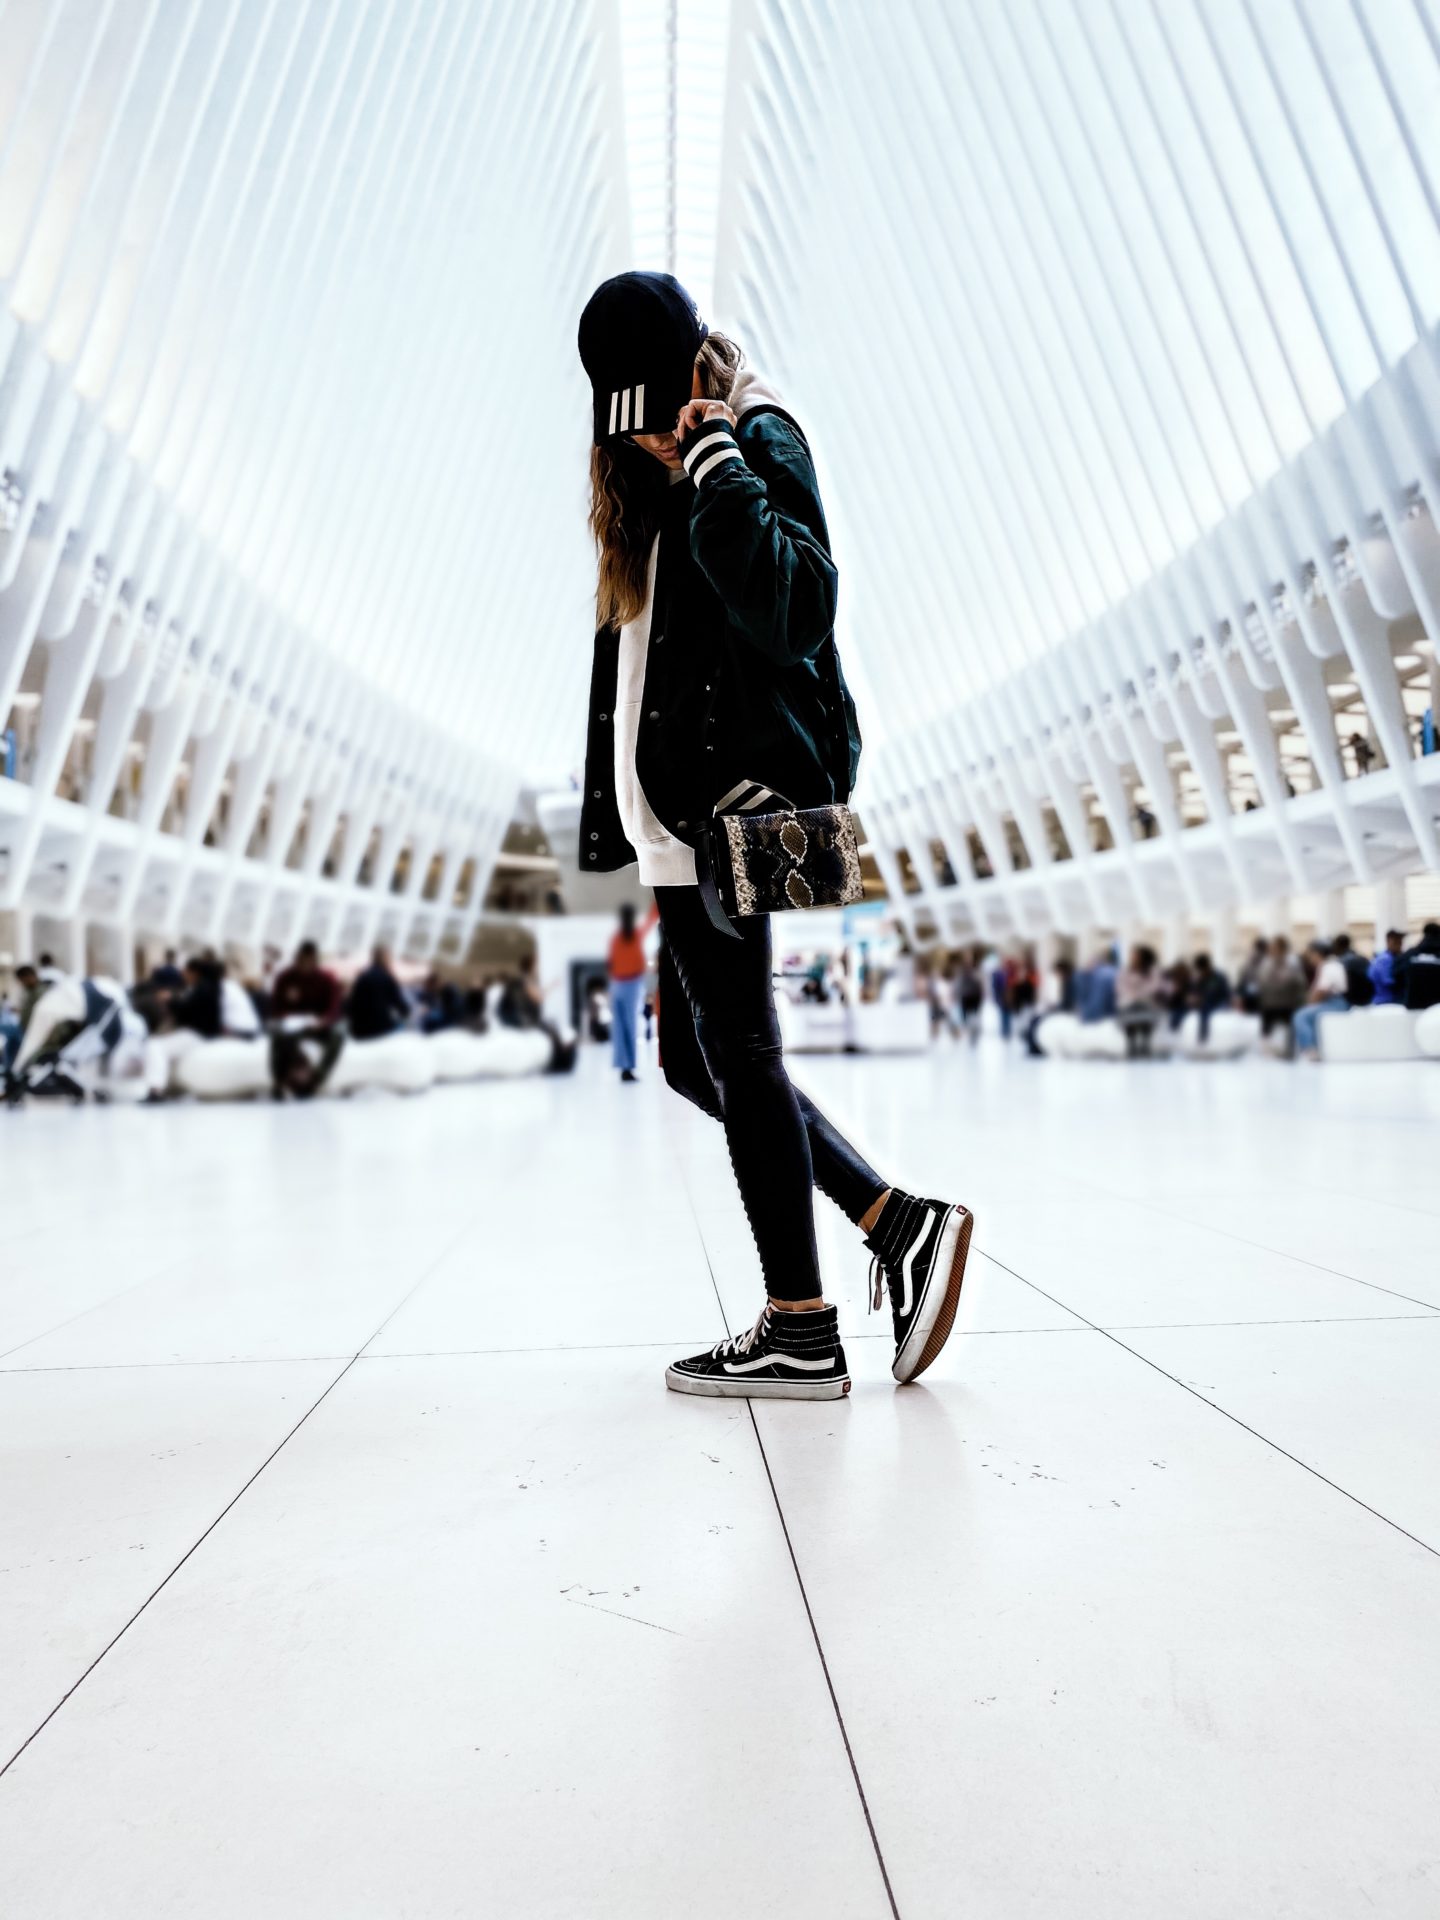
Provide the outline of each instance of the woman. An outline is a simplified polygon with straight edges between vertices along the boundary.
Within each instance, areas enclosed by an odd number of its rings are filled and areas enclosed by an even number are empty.
[[[702,822],[740,786],[761,781],[801,809],[845,800],[851,790],[861,744],[833,638],[837,580],[807,441],[776,395],[745,367],[735,344],[707,330],[686,290],[666,274],[628,273],[601,285],[581,316],[578,347],[594,393],[591,525],[599,552],[598,614],[581,827],[581,868],[606,872],[638,859],[640,881],[654,888],[663,931],[661,1060],[669,1084],[723,1124],[734,1172],[761,1258],[768,1298],[753,1328],[667,1370],[670,1388],[702,1395],[833,1399],[851,1387],[834,1308],[823,1300],[812,1213],[815,1184],[867,1235],[877,1304],[888,1286],[896,1333],[895,1379],[912,1380],[934,1361],[954,1323],[973,1219],[967,1209],[894,1189],[857,1154],[786,1075],[772,995],[770,928],[764,916],[742,919],[738,941],[713,926],[698,893],[693,845]]]

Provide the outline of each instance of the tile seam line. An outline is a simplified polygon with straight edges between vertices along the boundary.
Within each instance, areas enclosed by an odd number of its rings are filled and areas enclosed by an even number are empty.
[[[1208,1399],[1196,1389],[1138,1350],[1117,1337],[1113,1331],[1086,1320],[1086,1326],[1251,1436],[1335,1492],[1439,1560],[1440,1548],[1423,1539],[1283,1446],[1219,1403]],[[1005,1271],[1057,1305],[1064,1304],[1014,1269],[1005,1266]],[[1004,1265],[992,1256],[988,1256],[997,1265]]]
[[[746,1408],[806,1616],[874,1853],[893,1920],[901,1918],[885,1860],[815,1618],[758,1424],[753,1401],[746,1399]]]
[[[77,1322],[115,1303],[137,1290],[165,1277],[172,1271],[188,1264],[187,1258],[182,1256],[165,1266],[147,1273],[71,1316],[0,1352],[0,1360],[6,1359],[45,1338],[63,1331]]]
[[[48,1374],[243,1366],[260,1367],[338,1362],[353,1358],[364,1364],[421,1359],[494,1358],[672,1350],[677,1340],[494,1348],[403,1350],[359,1354],[259,1355],[213,1359],[57,1364],[38,1366],[0,1366],[0,1378]],[[1276,1319],[1129,1323],[1098,1323],[1073,1326],[954,1329],[952,1339],[1005,1338],[1078,1334],[1082,1332],[1171,1331],[1309,1326],[1341,1327],[1440,1322],[1440,1310],[1430,1309],[1411,1314],[1300,1316]],[[847,1341],[882,1341],[894,1337],[883,1332],[851,1333],[846,1334]],[[981,1256],[999,1266],[993,1255]]]
[[[892,1920],[901,1920],[889,1873],[815,1619],[751,1400],[745,1399],[745,1407],[780,1526],[847,1761],[881,1879]],[[682,1191],[686,1196],[727,1337],[731,1331],[700,1217],[678,1151],[672,1147]]]
[[[5,1776],[136,1622],[181,1570],[249,1490],[278,1455],[356,1363],[358,1356],[352,1356],[220,1511],[211,1521],[52,1707],[0,1769],[0,1780]]]
[[[18,1747],[0,1767],[1,1781],[132,1627],[233,1510],[294,1437],[357,1364],[368,1347],[476,1223],[472,1220],[423,1272],[312,1403],[181,1556]]]
[[[1247,1246],[1360,1286],[1435,1312],[1440,1311],[1437,1304],[1346,1272],[1218,1226],[1157,1202],[1121,1192],[1093,1181],[1066,1176],[1078,1185],[1107,1198],[1157,1213],[1163,1218]],[[986,1251],[977,1240],[973,1249],[980,1253]]]

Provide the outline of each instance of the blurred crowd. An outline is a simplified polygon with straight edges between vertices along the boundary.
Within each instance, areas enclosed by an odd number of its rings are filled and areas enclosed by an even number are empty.
[[[1058,1012],[1072,1015],[1084,1025],[1111,1022],[1122,1031],[1131,1058],[1151,1054],[1157,1034],[1176,1032],[1191,1015],[1196,1016],[1199,1042],[1204,1046],[1215,1014],[1232,1010],[1258,1017],[1262,1038],[1274,1052],[1290,1058],[1319,1057],[1319,1024],[1324,1018],[1391,1004],[1414,1010],[1440,1003],[1440,923],[1431,922],[1413,944],[1401,930],[1389,930],[1379,951],[1366,956],[1345,932],[1296,949],[1285,936],[1258,937],[1233,980],[1206,951],[1164,966],[1153,948],[1137,943],[1124,954],[1114,944],[1101,948],[1083,965],[1064,957],[1043,975],[1030,948],[1005,956],[977,948],[941,955],[932,961],[927,979],[932,1033],[977,1041],[986,1004],[993,1006],[1002,1038],[1020,1036],[1030,1052],[1040,1055],[1043,1021]]]
[[[262,978],[241,979],[212,951],[181,959],[175,951],[129,988],[112,977],[67,975],[48,953],[14,968],[12,987],[0,991],[0,1080],[7,1104],[18,1104],[26,1094],[105,1098],[116,1081],[144,1079],[146,1102],[155,1103],[172,1096],[174,1065],[197,1043],[224,1038],[254,1040],[268,1035],[274,1096],[308,1097],[318,1092],[343,1046],[408,1031],[427,1035],[458,1027],[481,1035],[496,1027],[546,1027],[533,954],[506,971],[475,975],[464,985],[433,970],[411,985],[403,982],[386,947],[376,946],[366,966],[348,981],[324,962],[314,941],[304,941],[287,963],[271,953]]]

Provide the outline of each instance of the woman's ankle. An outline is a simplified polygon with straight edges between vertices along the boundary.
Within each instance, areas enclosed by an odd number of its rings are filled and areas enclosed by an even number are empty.
[[[871,1233],[878,1222],[883,1209],[894,1189],[887,1187],[877,1197],[856,1223],[863,1233]]]
[[[769,1306],[776,1311],[796,1313],[819,1311],[824,1310],[827,1304],[822,1295],[799,1301],[780,1300],[767,1296]]]

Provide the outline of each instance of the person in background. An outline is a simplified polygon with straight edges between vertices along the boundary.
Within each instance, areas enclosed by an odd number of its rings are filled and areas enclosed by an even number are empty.
[[[102,1094],[101,1080],[137,1077],[142,1070],[146,1028],[119,982],[103,975],[85,979],[63,976],[45,987],[35,1003],[6,1085],[7,1098],[14,1102],[24,1095],[29,1069],[50,1064],[48,1089],[82,1101],[87,1094]]]
[[[168,949],[165,953],[164,960],[153,967],[145,983],[148,988],[159,991],[179,992],[184,990],[186,982],[175,949]]]
[[[340,1019],[345,994],[339,978],[321,966],[316,942],[306,939],[297,949],[294,961],[275,976],[270,994],[270,1057],[273,1099],[312,1098],[320,1089],[345,1041]],[[306,1039],[321,1042],[318,1056],[304,1045]]]
[[[1202,1046],[1208,1042],[1211,1017],[1216,1011],[1229,1007],[1232,997],[1229,980],[1223,972],[1214,966],[1208,953],[1196,954],[1190,978],[1189,1004],[1199,1015],[1199,1039]]]
[[[948,969],[938,955],[925,971],[925,985],[929,1014],[930,1034],[933,1042],[944,1032],[956,1033],[956,1023],[951,1010],[948,983]]]
[[[1010,1038],[1012,1027],[1012,1007],[1010,995],[1011,966],[1009,962],[997,955],[995,963],[990,972],[990,989],[1000,1018],[1001,1037],[1006,1040]]]
[[[1172,1032],[1178,1031],[1191,1005],[1192,972],[1189,963],[1182,959],[1175,962],[1167,969],[1164,977],[1166,984],[1166,1004],[1168,1012],[1168,1025]]]
[[[197,1044],[223,1035],[223,967],[217,960],[198,956],[188,959],[181,973],[182,991],[174,991],[167,986],[156,987],[152,979],[146,982],[148,1035],[145,1045],[146,1104],[159,1104],[170,1096],[173,1069]]]
[[[1117,990],[1118,972],[1111,949],[1102,949],[1096,955],[1090,967],[1075,976],[1075,1011],[1082,1024],[1094,1024],[1113,1017],[1117,1010]]]
[[[1404,940],[1403,932],[1392,929],[1386,932],[1384,946],[1369,963],[1368,975],[1373,991],[1373,1005],[1378,1006],[1397,1004],[1396,979],[1398,965],[1402,955]]]
[[[1043,989],[1044,997],[1040,1007],[1025,1029],[1026,1052],[1033,1057],[1044,1057],[1044,1049],[1039,1043],[1039,1035],[1045,1021],[1056,1013],[1071,1013],[1075,1012],[1077,972],[1073,961],[1063,956],[1056,960],[1053,970]]]
[[[1423,927],[1420,941],[1402,953],[1395,969],[1395,989],[1397,997],[1409,1010],[1420,1010],[1440,1003],[1440,923],[1428,922]]]
[[[1237,994],[1242,1010],[1250,1014],[1257,1014],[1260,1010],[1259,987],[1260,979],[1269,951],[1269,944],[1264,937],[1256,937],[1249,955],[1240,973],[1237,983]]]
[[[292,964],[276,975],[271,992],[270,1018],[276,1022],[303,1016],[316,1026],[328,1029],[339,1019],[344,997],[341,983],[335,975],[321,966],[318,948],[314,940],[306,940],[298,947]]]
[[[501,1024],[517,1028],[529,1028],[542,1024],[544,994],[537,977],[537,960],[534,951],[522,956],[516,974],[505,982],[497,1006],[497,1016]]]
[[[609,943],[607,966],[611,1012],[611,1036],[612,1062],[626,1084],[637,1080],[637,1018],[647,970],[643,932],[637,929],[635,907],[627,901],[619,909],[618,926]]]
[[[1293,1026],[1297,1058],[1319,1059],[1318,1021],[1323,1013],[1348,1013],[1350,1006],[1347,991],[1347,977],[1343,959],[1324,941],[1314,941],[1310,950],[1316,961],[1315,973],[1306,1005],[1295,1014]]]
[[[979,1041],[984,992],[984,982],[973,953],[961,952],[954,987],[961,1029],[973,1046]]]
[[[1120,972],[1115,984],[1115,999],[1117,1019],[1125,1034],[1128,1056],[1132,1058],[1149,1057],[1151,1053],[1151,1037],[1163,1011],[1163,982],[1158,969],[1158,955],[1148,946],[1138,943],[1131,951],[1126,968]]]
[[[1340,933],[1334,940],[1332,950],[1335,956],[1340,959],[1346,974],[1346,998],[1351,1007],[1362,1007],[1370,1004],[1374,996],[1374,987],[1369,975],[1369,962],[1361,955],[1355,952],[1348,933]]]
[[[446,981],[436,969],[432,969],[421,984],[416,995],[421,1033],[430,1034],[445,1030],[459,1024],[463,1016],[463,1001],[458,989],[453,983]]]
[[[1008,978],[1008,996],[1012,1019],[1024,1022],[1037,1005],[1039,980],[1033,950],[1027,949],[1007,964]]]
[[[1293,1022],[1296,1012],[1305,1002],[1307,991],[1306,974],[1284,935],[1274,937],[1269,943],[1265,960],[1260,969],[1257,986],[1257,998],[1263,1039],[1278,1027],[1283,1031],[1283,1051],[1288,1058],[1293,1050]]]
[[[464,1025],[473,1031],[482,1033],[488,1030],[488,981],[483,974],[472,975],[464,994]]]
[[[12,1061],[18,1051],[23,1031],[18,1008],[12,1005],[7,991],[0,991],[0,1080],[8,1074]]]
[[[17,1013],[22,1034],[27,1025],[35,1007],[45,990],[47,984],[42,980],[36,965],[27,962],[19,965],[15,970],[15,981],[19,992]]]
[[[358,974],[352,983],[346,1006],[346,1016],[351,1035],[356,1041],[383,1037],[405,1025],[410,1016],[410,1005],[392,969],[391,955],[385,945],[376,945],[372,952],[370,964]]]

